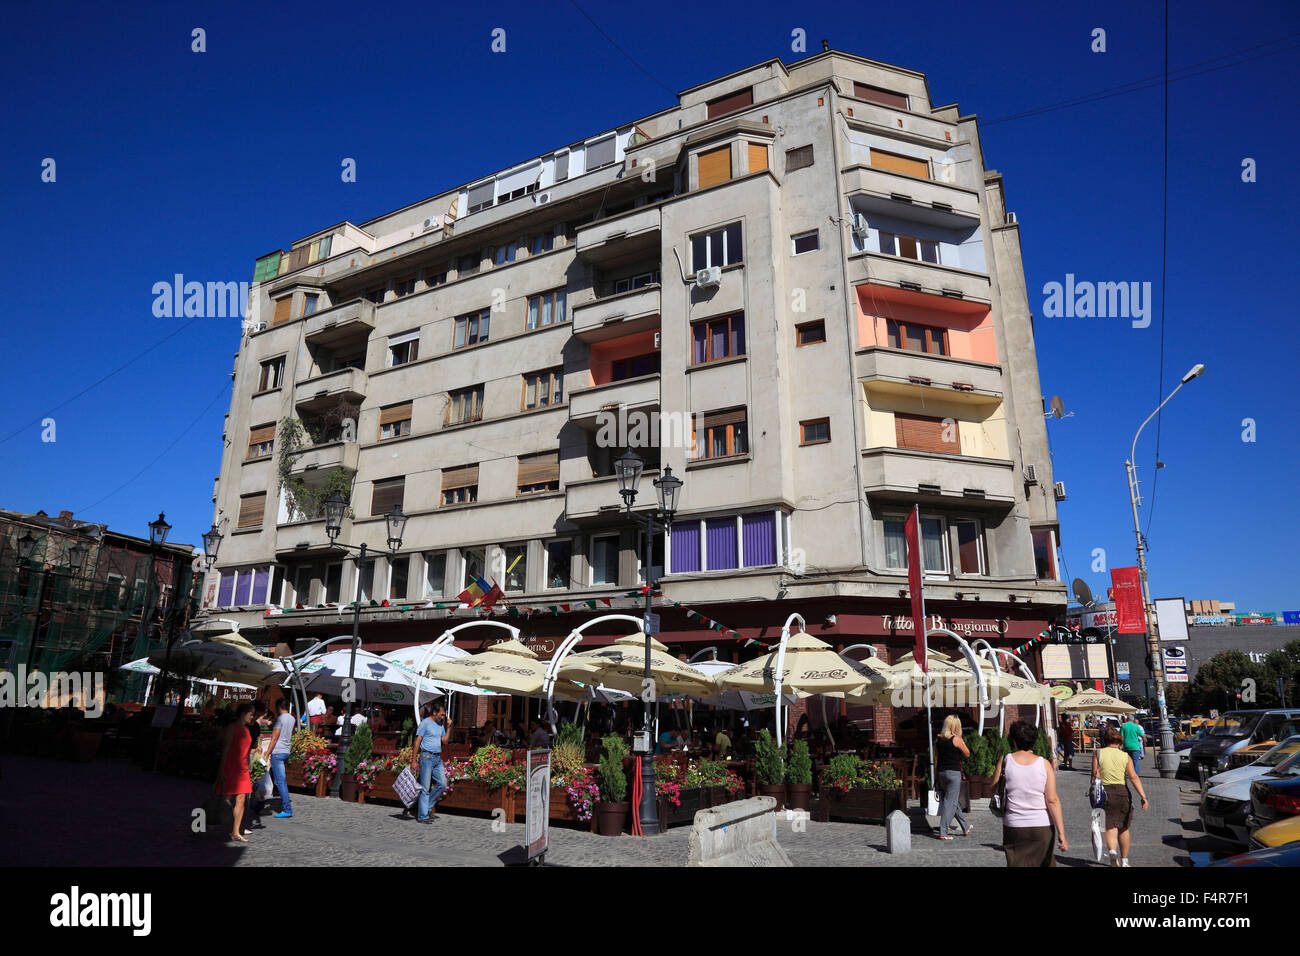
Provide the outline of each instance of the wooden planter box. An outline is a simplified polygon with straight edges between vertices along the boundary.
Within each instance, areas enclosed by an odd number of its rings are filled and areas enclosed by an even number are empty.
[[[659,820],[662,827],[667,827],[694,823],[695,813],[706,806],[703,801],[702,792],[699,788],[680,790],[680,806],[674,805],[664,797],[657,798]]]
[[[291,790],[303,792],[319,797],[325,797],[328,792],[330,780],[327,775],[322,774],[314,784],[305,782],[303,775],[303,766],[299,764],[286,764],[286,782]]]
[[[895,810],[907,810],[903,789],[887,790],[854,790],[842,795],[828,787],[819,800],[819,817],[823,822],[833,818],[853,822],[884,823],[889,813]]]
[[[594,809],[590,820],[584,821],[578,818],[577,810],[568,802],[567,792],[562,788],[552,787],[550,797],[548,819],[552,822],[569,823],[578,828],[585,829],[595,832],[596,824]],[[527,813],[526,804],[522,794],[516,794],[514,822],[525,822]]]
[[[514,820],[516,813],[516,792],[508,786],[490,790],[485,783],[475,780],[459,780],[452,784],[453,789],[434,807],[434,813],[444,810],[461,810],[491,813],[500,807],[504,812],[504,820]]]
[[[383,771],[374,776],[374,789],[369,791],[360,788],[358,795],[358,803],[364,804],[368,801],[375,802],[391,802],[400,806],[403,804],[393,788],[400,771]]]
[[[986,799],[992,796],[993,791],[992,784],[993,777],[968,775],[965,782],[970,799]]]

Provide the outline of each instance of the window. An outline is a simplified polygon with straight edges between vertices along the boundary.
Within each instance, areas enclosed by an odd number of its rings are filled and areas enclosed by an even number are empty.
[[[792,255],[796,255],[819,250],[819,233],[817,229],[807,232],[791,236],[792,246]]]
[[[503,592],[521,592],[526,590],[527,580],[527,544],[505,546],[504,550],[505,561],[504,570],[504,581],[500,582]]]
[[[528,297],[527,308],[526,329],[530,330],[555,324],[566,322],[566,294],[563,288]]]
[[[693,236],[691,240],[693,272],[708,267],[723,267],[743,262],[743,245],[740,223],[734,223],[724,228]]]
[[[825,324],[823,320],[796,325],[796,343],[798,347],[826,342]]]
[[[658,581],[664,575],[664,538],[656,534],[651,547],[650,564],[650,581]],[[642,584],[647,584],[646,570],[644,559],[646,548],[645,531],[638,532],[635,555],[637,560],[638,572],[638,581]]]
[[[908,100],[905,95],[885,89],[860,83],[854,81],[854,96],[858,98],[905,110],[908,109]]]
[[[463,583],[462,588],[468,588],[477,578],[486,574],[487,567],[486,562],[486,548],[466,548],[460,550],[463,563]]]
[[[462,316],[456,318],[453,348],[459,348],[482,343],[488,341],[490,322],[490,309],[484,309],[479,311]]]
[[[414,330],[395,336],[389,336],[388,341],[388,366],[393,367],[414,362],[418,357],[418,348],[419,330]]]
[[[327,236],[311,243],[309,250],[307,262],[311,264],[329,257],[332,245],[332,236]]]
[[[364,603],[369,602],[374,596],[374,584],[376,565],[374,558],[366,561],[361,574],[359,599]]]
[[[881,254],[896,255],[914,260],[937,264],[939,263],[939,249],[936,241],[891,233],[882,230],[879,234],[879,242]]]
[[[444,591],[446,568],[446,552],[439,552],[425,553],[425,576],[423,592],[424,598],[441,597]]]
[[[705,521],[705,541],[706,571],[732,569],[737,568],[739,559],[735,518],[725,517]]]
[[[785,167],[786,173],[799,169],[812,166],[814,162],[813,146],[811,144],[804,146],[786,150],[786,163]]]
[[[645,375],[658,374],[661,368],[661,356],[659,351],[645,355],[616,360],[611,363],[611,381],[620,381]]]
[[[304,565],[297,568],[293,576],[293,582],[294,602],[299,605],[307,605],[311,603],[311,588],[313,577],[313,568],[309,565]]]
[[[770,566],[777,564],[777,513],[769,511],[707,519],[677,522],[673,526],[670,541],[672,573],[680,573]]]
[[[453,425],[481,420],[483,412],[484,385],[479,385],[471,388],[450,392],[444,425]]]
[[[748,88],[710,101],[706,104],[707,110],[707,119],[712,119],[753,105],[753,93],[752,88]]]
[[[555,369],[523,376],[523,390],[520,407],[525,410],[559,404],[563,401],[563,369]]]
[[[895,412],[896,440],[896,447],[951,454],[961,454],[959,424],[953,420]]]
[[[275,424],[271,423],[250,429],[250,436],[248,450],[246,458],[251,460],[268,456],[272,454],[274,444]]]
[[[958,569],[961,574],[979,575],[984,574],[983,545],[979,522],[973,519],[954,519],[952,523],[956,534],[957,544]]]
[[[807,445],[830,442],[830,431],[828,418],[800,422],[801,445]]]
[[[1032,536],[1037,577],[1041,580],[1058,580],[1055,563],[1054,548],[1054,536],[1049,528],[1032,530]]]
[[[442,505],[446,506],[472,503],[477,502],[478,465],[474,464],[455,468],[442,469]]]
[[[342,563],[328,565],[326,570],[324,604],[336,604],[340,603],[342,580]]]
[[[700,521],[684,521],[674,523],[671,533],[670,544],[672,573],[683,573],[700,571]]]
[[[900,323],[888,318],[886,322],[887,327],[888,343],[890,347],[923,352],[940,355],[947,355],[947,331],[940,328],[919,325],[912,323]]]
[[[623,293],[660,283],[660,273],[657,269],[652,272],[648,272],[616,280],[614,284],[614,294]]]
[[[587,145],[586,150],[586,171],[592,171],[613,164],[616,157],[616,148],[615,136],[611,136]]]
[[[266,500],[266,491],[253,494],[241,496],[237,525],[237,530],[249,529],[262,527]]]
[[[775,565],[777,552],[776,545],[776,512],[761,512],[742,516],[743,567],[755,567]]]
[[[512,190],[508,192],[504,192],[497,197],[496,202],[499,205],[524,196],[536,192],[538,188],[537,182],[533,182]]]
[[[921,529],[921,555],[923,572],[946,573],[948,568],[943,518],[922,515],[920,519]],[[905,531],[905,515],[890,515],[883,518],[886,566],[890,568],[903,569],[908,567]]]
[[[619,576],[619,534],[596,536],[591,537],[591,568],[593,585],[617,585]]]
[[[742,455],[748,453],[746,411],[744,407],[730,410],[704,414],[703,419],[702,434],[695,436],[696,459],[711,459]]]
[[[877,168],[900,173],[924,179],[929,179],[930,175],[928,159],[917,158],[871,148],[870,153],[870,165]]]
[[[529,249],[530,255],[538,255],[544,252],[548,252],[552,250],[554,245],[554,234],[547,232],[534,235],[529,242]]]
[[[427,289],[434,288],[446,283],[448,276],[447,271],[445,268],[440,271],[435,271],[431,269],[426,270],[424,280]]]
[[[389,600],[403,600],[407,597],[410,558],[408,554],[389,559],[390,569],[388,592],[387,596]]]
[[[384,285],[380,285],[367,290],[364,294],[364,298],[369,301],[376,304],[383,304],[386,290]]]
[[[547,565],[546,574],[546,589],[566,589],[570,587],[572,559],[572,540],[564,539],[555,541],[547,542],[545,548]]]
[[[304,297],[303,316],[309,316],[316,312],[319,298],[319,294],[306,293]]]
[[[273,278],[277,275],[282,253],[278,252],[256,260],[253,282],[258,283]]]
[[[570,157],[570,153],[566,150],[555,154],[555,182],[558,183],[563,181],[568,178],[568,173]]]
[[[501,266],[515,261],[517,253],[517,245],[514,241],[509,243],[498,246],[494,249],[492,258],[495,266]]]
[[[698,166],[698,188],[703,189],[730,180],[732,176],[731,165],[731,149],[729,144],[718,148],[700,153],[697,158]]]
[[[470,188],[467,197],[467,214],[471,214],[493,205],[495,190],[495,179]]]
[[[386,515],[402,505],[404,498],[404,488],[405,476],[397,478],[375,481],[372,490],[372,500],[370,514],[377,517]]]
[[[281,388],[285,365],[285,357],[281,356],[261,363],[258,391],[264,391]]]
[[[407,402],[380,409],[379,440],[387,440],[411,434],[412,414],[413,402]]]
[[[753,143],[747,143],[748,165],[748,172],[751,173],[768,169],[768,155],[767,146],[763,144]]]
[[[397,298],[401,298],[415,293],[416,280],[414,275],[411,275],[394,281],[394,293]]]
[[[290,295],[278,300],[275,303],[272,321],[273,326],[281,324],[287,321],[291,318],[290,312],[292,304],[292,296]]]
[[[476,274],[480,270],[481,260],[479,255],[472,253],[461,257],[457,263],[457,269],[458,277],[464,277]]]
[[[739,314],[696,322],[692,326],[692,364],[696,365],[745,354],[744,314]]]
[[[517,495],[525,495],[559,490],[559,463],[558,450],[534,455],[518,456]]]

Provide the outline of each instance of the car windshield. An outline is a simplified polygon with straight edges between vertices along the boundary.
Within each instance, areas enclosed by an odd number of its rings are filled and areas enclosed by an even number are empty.
[[[1251,734],[1263,715],[1259,714],[1237,713],[1229,713],[1219,717],[1211,727],[1208,732],[1210,736],[1229,736],[1236,737],[1247,736]]]
[[[1278,766],[1300,752],[1300,735],[1290,737],[1275,745],[1259,759],[1258,763],[1262,766]]]
[[[1270,776],[1293,777],[1300,776],[1300,750],[1291,755],[1275,768],[1269,771]]]

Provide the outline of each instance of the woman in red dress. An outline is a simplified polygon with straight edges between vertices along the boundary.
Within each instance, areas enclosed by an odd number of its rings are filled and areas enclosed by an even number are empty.
[[[253,712],[252,702],[242,702],[237,708],[234,720],[226,728],[216,790],[219,794],[234,797],[233,825],[229,839],[244,843],[250,842],[240,833],[246,798],[252,793],[252,784],[249,770],[248,755],[251,738],[247,725]]]

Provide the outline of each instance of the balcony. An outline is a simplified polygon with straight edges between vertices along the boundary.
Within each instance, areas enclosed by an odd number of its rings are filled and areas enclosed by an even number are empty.
[[[360,443],[353,441],[336,441],[325,443],[307,448],[297,455],[290,471],[291,475],[301,477],[313,472],[325,473],[339,468],[355,473],[358,468]]]
[[[855,375],[864,383],[869,395],[898,395],[915,397],[919,388],[924,398],[975,405],[996,405],[1002,402],[1002,372],[998,366],[975,361],[883,347],[869,347],[855,354]]]
[[[946,229],[969,229],[979,225],[979,194],[966,188],[934,180],[925,180],[899,173],[866,165],[853,165],[842,170],[845,192],[850,197],[853,208],[869,216],[873,212]]]
[[[1004,512],[1015,505],[1014,463],[1010,461],[888,447],[876,447],[862,450],[862,471],[864,491],[871,498],[884,501],[912,502],[917,501],[946,504],[972,510]]]
[[[576,241],[576,253],[580,259],[602,268],[607,268],[657,255],[660,251],[661,213],[658,205],[634,210],[609,218],[595,221],[579,228]]]
[[[281,556],[290,554],[305,556],[341,553],[330,540],[325,531],[325,520],[320,519],[278,523],[276,531],[276,553]],[[351,540],[353,521],[345,516],[337,540],[337,544],[350,544]]]
[[[308,413],[321,411],[339,402],[358,404],[365,399],[368,377],[363,370],[348,367],[314,377],[297,384],[294,391],[294,404],[299,411]]]
[[[304,339],[310,347],[334,348],[365,342],[373,330],[375,323],[375,304],[365,299],[355,299],[308,317],[304,325]]]
[[[660,411],[660,373],[655,373],[569,392],[569,420],[580,427],[593,431],[598,430],[604,417],[602,413],[625,414],[636,412],[647,414]]]
[[[618,488],[617,476],[601,476],[565,484],[566,505],[565,518],[570,521],[580,523],[609,520],[615,518],[625,510]],[[642,475],[638,505],[633,511],[639,512],[655,506],[654,489],[650,483],[660,474],[657,469],[647,469]],[[652,493],[647,497],[647,490]]]
[[[624,335],[660,328],[661,286],[655,284],[573,306],[573,335],[590,344]]]
[[[849,260],[850,280],[854,285],[869,281],[880,284],[886,284],[934,295],[946,295],[987,306],[991,305],[989,276],[959,268],[922,262],[902,257],[869,252],[854,254]]]

